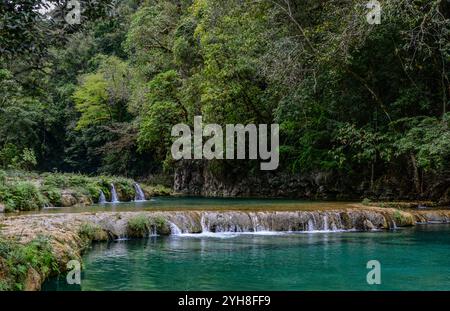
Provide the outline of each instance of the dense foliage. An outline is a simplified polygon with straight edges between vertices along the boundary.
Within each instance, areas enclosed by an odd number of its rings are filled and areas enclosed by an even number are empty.
[[[0,291],[13,290],[25,290],[27,281],[30,273],[34,272],[44,277],[56,274],[60,272],[58,263],[53,253],[49,237],[40,236],[35,239],[25,244],[20,243],[12,239],[0,238],[0,270],[2,273],[0,280]]]
[[[0,3],[0,91],[0,166],[7,168],[94,172],[141,176],[172,169],[174,164],[169,155],[171,141],[170,128],[178,122],[192,123],[194,115],[201,115],[206,123],[279,123],[281,128],[281,169],[297,173],[313,171],[340,171],[365,181],[372,187],[377,179],[389,174],[410,176],[417,193],[423,192],[423,180],[429,175],[444,176],[450,160],[449,98],[450,34],[450,2],[442,0],[380,0],[382,11],[381,24],[368,24],[366,1],[282,0],[196,0],[98,1],[98,9],[86,4],[81,25],[68,27],[36,11],[44,1],[29,0],[22,10],[8,1]],[[235,166],[244,164],[224,162],[222,166]],[[254,165],[246,163],[245,171]]]
[[[18,171],[4,171],[0,170],[0,206],[5,205],[6,212],[13,211],[22,211],[37,210],[45,206],[63,206],[76,205],[77,202],[83,205],[88,205],[98,202],[100,192],[104,193],[106,198],[109,200],[111,196],[110,188],[113,183],[118,194],[122,200],[127,201],[134,199],[135,193],[134,184],[134,180],[121,177],[107,176],[102,175],[93,177],[89,177],[81,174],[67,173],[45,173],[41,174]],[[163,186],[155,187],[142,185],[150,192],[158,194],[163,194],[165,190]]]

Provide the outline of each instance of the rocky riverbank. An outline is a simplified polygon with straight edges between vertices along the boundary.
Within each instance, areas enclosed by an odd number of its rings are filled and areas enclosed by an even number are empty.
[[[395,201],[404,200],[409,201],[428,200],[440,205],[450,205],[450,179],[444,176],[428,176],[421,192],[417,192],[413,183],[414,177],[403,174],[390,176],[386,175],[381,176],[375,180],[372,186],[369,180],[362,180],[360,176],[351,176],[347,173],[343,174],[331,171],[318,171],[307,173],[295,174],[281,170],[264,172],[260,171],[252,172],[241,169],[230,167],[219,172],[207,161],[196,160],[180,161],[175,170],[173,188],[175,192],[187,195],[218,197],[239,197],[292,198],[314,200],[361,200],[369,198],[375,201]]]
[[[368,207],[357,205],[348,205],[338,209],[279,211],[275,210],[259,211],[206,211],[202,210],[174,211],[116,212],[43,214],[0,217],[0,234],[2,241],[13,241],[19,245],[29,245],[39,239],[45,238],[50,246],[52,257],[57,264],[57,269],[41,269],[40,271],[30,266],[21,279],[13,282],[22,282],[24,290],[39,290],[45,279],[52,273],[64,273],[68,261],[81,258],[82,252],[87,249],[91,242],[113,240],[119,238],[140,238],[158,234],[162,235],[192,233],[234,232],[279,231],[313,231],[356,230],[361,231],[389,229],[400,227],[413,226],[417,223],[437,222],[442,223],[450,223],[450,210],[400,210],[392,208]],[[0,278],[7,278],[11,268],[0,257]]]

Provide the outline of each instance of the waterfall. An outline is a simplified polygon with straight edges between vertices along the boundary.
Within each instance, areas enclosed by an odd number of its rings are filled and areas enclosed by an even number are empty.
[[[169,224],[172,236],[173,235],[178,235],[182,234],[182,232],[179,227],[172,222],[169,221]]]
[[[395,219],[392,219],[392,228],[390,228],[394,230],[398,229],[397,225],[396,224]]]
[[[415,225],[416,219],[404,212],[405,221],[394,224],[393,217],[396,210],[371,210],[349,209],[345,211],[330,210],[326,211],[221,211],[162,211],[158,210],[144,212],[153,220],[149,231],[149,236],[172,234],[173,235],[190,236],[196,235],[200,236],[229,237],[238,234],[273,234],[286,233],[295,234],[303,232],[319,232],[366,231],[395,228],[394,226],[402,227]],[[134,217],[133,213],[126,212],[120,217],[116,217],[117,213],[99,213],[92,218],[114,237],[123,238],[127,236],[128,228],[128,219]],[[450,217],[450,210],[447,215],[422,213],[422,222],[439,221],[447,222]]]
[[[117,203],[119,202],[116,190],[114,184],[111,183],[111,203]]]
[[[205,216],[203,214],[201,217],[201,221],[200,221],[201,223],[202,233],[208,233],[209,231],[209,229],[207,225],[206,224]]]
[[[256,215],[256,214],[251,213],[250,216],[249,214],[252,223],[253,231],[253,232],[257,232],[258,230],[258,219]]]
[[[307,231],[314,231],[315,229],[314,223],[313,219],[309,219],[307,223]]]
[[[144,201],[146,200],[145,195],[142,189],[138,183],[134,183],[135,193],[135,201]]]
[[[393,222],[393,217],[387,212],[382,211],[364,210],[353,209],[344,212],[332,211],[260,211],[255,212],[237,211],[195,211],[157,212],[158,215],[166,220],[171,233],[175,235],[184,234],[203,234],[209,235],[229,233],[260,234],[269,234],[269,232],[288,232],[292,233],[301,232],[360,231],[367,231],[375,229],[385,229],[394,228],[400,225]]]
[[[323,229],[324,231],[328,231],[329,230],[328,221],[328,217],[329,216],[325,215],[323,217]]]
[[[106,202],[106,198],[104,193],[101,189],[100,191],[98,203],[101,204],[105,204]]]
[[[157,234],[157,230],[156,226],[151,226],[149,233],[149,237],[155,236],[159,235]]]

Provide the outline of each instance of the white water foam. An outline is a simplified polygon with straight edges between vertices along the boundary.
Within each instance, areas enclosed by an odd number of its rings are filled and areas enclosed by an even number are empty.
[[[111,203],[119,203],[118,197],[114,184],[111,183]]]
[[[203,214],[201,217],[201,223],[202,233],[209,233],[209,229],[207,225],[206,224],[205,216]]]
[[[178,237],[193,237],[200,238],[204,237],[219,238],[231,238],[239,236],[247,235],[260,236],[276,236],[285,235],[306,234],[329,233],[355,232],[358,230],[354,229],[347,230],[341,229],[343,230],[323,230],[301,231],[259,231],[251,232],[253,231],[241,232],[213,232],[191,233],[180,233],[176,234],[172,233],[172,235],[176,235]]]
[[[181,229],[176,225],[172,222],[169,222],[170,229],[171,231],[171,235],[181,235],[182,233]]]

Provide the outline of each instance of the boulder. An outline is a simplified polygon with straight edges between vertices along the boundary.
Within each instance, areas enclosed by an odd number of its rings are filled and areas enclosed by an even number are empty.
[[[364,230],[368,230],[367,231],[376,229],[376,228],[370,220],[366,219],[367,220],[364,220],[363,224]]]
[[[38,272],[35,269],[31,268],[27,271],[27,275],[26,279],[24,283],[24,290],[27,291],[38,291],[41,289],[42,279]]]
[[[87,206],[89,206],[93,204],[93,203],[92,199],[88,196],[84,195],[82,195],[78,197],[77,202],[78,205]]]
[[[77,200],[75,196],[71,193],[65,192],[63,192],[61,196],[61,203],[62,207],[70,207],[76,205],[78,201]]]

